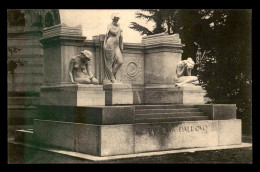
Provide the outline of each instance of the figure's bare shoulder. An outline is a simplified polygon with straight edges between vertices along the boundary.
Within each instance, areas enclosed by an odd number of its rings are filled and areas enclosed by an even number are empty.
[[[77,56],[73,56],[70,61],[71,62],[75,62],[79,56],[80,55],[75,55]]]
[[[107,27],[109,30],[112,26],[112,23],[111,23],[107,25]]]

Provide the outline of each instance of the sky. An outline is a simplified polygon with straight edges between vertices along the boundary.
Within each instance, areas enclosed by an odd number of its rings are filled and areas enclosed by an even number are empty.
[[[135,12],[140,11],[140,10],[135,9],[137,10],[132,9],[130,10],[122,9],[118,10],[114,9],[100,10],[102,9],[94,10],[91,9],[87,10],[62,10],[61,8],[60,12],[61,16],[61,22],[65,22],[68,26],[74,27],[72,26],[82,25],[83,36],[87,36],[87,40],[92,40],[92,36],[98,35],[101,34],[105,34],[107,27],[107,25],[111,23],[112,22],[111,15],[114,13],[119,13],[120,17],[121,17],[119,21],[120,26],[123,31],[123,38],[124,38],[123,42],[134,43],[141,43],[141,41],[142,37],[140,33],[134,30],[129,28],[130,24],[130,22],[136,22],[146,27],[151,30],[154,26],[153,22],[146,22],[146,20],[142,19],[136,19],[135,16]]]

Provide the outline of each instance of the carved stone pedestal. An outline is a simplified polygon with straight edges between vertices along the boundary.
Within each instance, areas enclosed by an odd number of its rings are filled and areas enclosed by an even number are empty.
[[[103,85],[103,88],[105,92],[105,104],[108,105],[125,104],[133,104],[133,93],[131,84],[118,83],[115,83],[111,84],[107,84]]]
[[[188,86],[181,87],[180,86],[179,91],[181,91],[183,95],[183,104],[205,104],[204,97],[206,95],[206,91],[200,86],[193,86],[195,85],[190,86],[186,85]]]
[[[179,89],[174,86],[175,85],[160,85],[154,84],[156,85],[150,85],[145,87],[144,98],[144,103],[147,104],[182,104],[182,92],[177,90]]]
[[[60,84],[46,84],[41,87],[40,98],[40,104],[43,105],[48,105],[67,106],[90,106],[105,105],[105,93],[103,90],[103,86],[101,85],[93,85],[79,84],[64,83]]]
[[[206,93],[207,92],[201,88],[203,87],[199,86],[190,85],[186,85],[183,87],[176,87],[173,85],[161,85],[153,84],[155,85],[150,85],[145,87],[144,98],[144,103],[147,104],[205,104],[204,97]]]

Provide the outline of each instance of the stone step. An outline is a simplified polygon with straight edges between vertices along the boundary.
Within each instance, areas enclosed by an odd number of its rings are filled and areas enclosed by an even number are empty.
[[[170,104],[168,105],[135,105],[135,110],[150,109],[172,109],[187,108],[192,108],[196,107],[194,105],[190,105],[176,104]]]
[[[31,105],[8,105],[8,110],[36,110],[39,109],[35,106]]]
[[[198,108],[180,108],[178,109],[145,109],[135,110],[135,114],[143,114],[158,113],[171,113],[186,112],[200,112],[200,109]]]
[[[205,120],[209,120],[209,117],[207,116],[190,116],[188,117],[176,117],[160,118],[151,118],[141,119],[137,119],[136,118],[135,123],[154,123],[167,122],[171,122],[186,121],[192,121]]]
[[[17,130],[16,129],[15,134],[14,138],[15,136],[15,141],[17,141],[25,143],[29,143],[33,142],[33,132],[32,130],[28,130],[20,129],[22,130]]]
[[[177,117],[184,117],[199,116],[205,116],[203,112],[179,112],[175,113],[159,113],[143,114],[137,114],[135,115],[135,119],[140,119],[155,118],[162,118]]]
[[[19,130],[24,129],[22,130],[32,129],[33,127],[33,125],[8,125],[8,131],[12,131]]]

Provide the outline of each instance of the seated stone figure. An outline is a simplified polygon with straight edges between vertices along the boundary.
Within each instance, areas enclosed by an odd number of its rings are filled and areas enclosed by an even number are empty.
[[[92,58],[92,54],[90,51],[86,50],[82,51],[81,50],[81,54],[76,56],[72,57],[69,64],[69,75],[71,82],[75,83],[84,84],[93,84],[97,85],[98,84],[98,80],[95,78],[94,77],[89,68],[90,64],[88,63],[90,62]]]
[[[191,71],[194,67],[194,62],[191,57],[186,60],[180,61],[177,65],[176,73],[177,75],[177,79],[175,81],[176,84],[174,85],[177,87],[184,86],[184,84],[194,85],[198,85],[199,84],[198,79],[196,76],[191,76]]]

